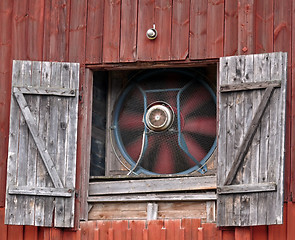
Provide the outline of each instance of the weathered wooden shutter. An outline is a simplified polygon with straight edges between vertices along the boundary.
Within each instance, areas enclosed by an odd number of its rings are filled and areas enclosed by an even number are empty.
[[[218,158],[218,171],[217,188],[218,198],[217,204],[218,218],[218,226],[245,226],[258,225],[281,224],[283,220],[283,186],[285,131],[287,53],[277,53],[225,57],[220,59],[219,106]]]
[[[79,74],[79,64],[75,63],[40,62],[26,61],[13,61],[13,67],[10,124],[9,149],[8,160],[5,223],[8,224],[65,227],[74,227],[74,210],[76,162],[77,122]]]

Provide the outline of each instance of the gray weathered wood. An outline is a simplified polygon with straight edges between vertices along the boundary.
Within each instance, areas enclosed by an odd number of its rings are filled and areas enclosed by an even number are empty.
[[[76,91],[73,89],[54,88],[52,87],[48,88],[36,87],[14,87],[13,90],[13,92],[19,92],[19,90],[22,94],[39,95],[49,95],[58,96],[73,97],[76,95]]]
[[[10,139],[7,182],[6,207],[5,223],[20,225],[52,226],[52,222],[57,227],[74,227],[74,215],[76,159],[77,123],[79,75],[79,64],[71,63],[60,63],[21,61],[13,61],[13,73],[11,106]],[[18,154],[19,149],[23,150],[22,154]]]
[[[147,203],[147,219],[148,221],[152,220],[156,220],[158,216],[158,204],[156,203]]]
[[[158,201],[156,202],[165,201],[213,201],[217,199],[215,192],[210,192],[206,193],[184,193],[186,194],[180,193],[172,193],[142,194],[128,194],[112,195],[92,196],[88,197],[88,201],[89,203],[98,202],[137,202]]]
[[[262,192],[272,191],[276,191],[276,183],[259,183],[257,184],[247,184],[233,185],[229,185],[217,188],[217,193],[220,194],[224,194],[243,193]]]
[[[253,55],[226,57],[220,59],[220,80],[219,85],[224,92],[219,93],[218,117],[219,121],[218,144],[218,168],[217,185],[219,189],[217,203],[217,226],[242,226],[276,224],[282,223],[283,191],[283,172],[284,156],[285,126],[286,92],[286,65],[287,53],[270,53]],[[251,134],[247,133],[255,121],[255,112],[263,113],[256,130]],[[267,106],[260,107],[265,92],[264,88],[268,89],[270,97]],[[240,162],[235,161],[241,153],[241,148],[243,152]],[[231,168],[231,179],[225,179]],[[281,81],[280,88],[277,82]],[[225,186],[224,184],[235,184]],[[220,189],[226,191],[221,193]]]
[[[267,82],[248,82],[250,83],[245,82],[240,84],[236,84],[230,85],[231,84],[225,85],[221,85],[220,88],[220,92],[225,92],[242,91],[253,90],[264,89],[268,87],[280,87],[281,85],[281,81],[279,80],[273,80],[275,81],[271,81],[271,83]]]
[[[8,194],[23,195],[43,196],[66,197],[72,197],[74,191],[73,189],[61,188],[47,188],[37,187],[19,186],[10,186],[8,190]]]
[[[58,188],[63,188],[63,185],[58,175],[54,164],[42,140],[39,135],[36,123],[31,113],[27,103],[22,93],[17,89],[16,89],[14,93],[14,95],[18,103],[24,117],[32,135],[43,161],[49,174],[50,175],[55,187]]]
[[[123,194],[137,193],[160,192],[176,191],[197,190],[201,190],[216,189],[216,176],[206,176],[202,177],[190,177],[163,179],[154,179],[138,180],[112,181],[89,183],[89,196],[100,195]]]
[[[271,96],[275,87],[271,86],[266,89],[261,102],[257,110],[249,128],[240,147],[237,155],[228,174],[224,184],[227,185],[231,184],[234,178],[241,163],[248,151],[253,138],[259,124],[262,116],[265,110]]]

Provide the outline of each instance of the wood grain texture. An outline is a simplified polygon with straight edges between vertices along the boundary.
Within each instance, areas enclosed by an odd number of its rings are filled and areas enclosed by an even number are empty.
[[[171,44],[171,60],[184,60],[188,57],[189,39],[189,29],[190,21],[189,17],[190,13],[190,1],[175,0],[173,1],[172,12],[172,30],[171,39],[172,37]]]
[[[153,40],[149,40],[146,36],[146,31],[154,26],[152,25],[158,23],[155,23],[155,15],[154,11],[155,5],[155,0],[142,0],[138,2],[138,21],[137,42],[137,57],[139,61],[150,61],[154,59],[154,45],[157,44],[157,39]]]
[[[88,2],[87,11],[87,23],[86,46],[86,63],[101,63],[102,61],[103,47],[103,33],[104,23],[103,19],[104,17],[103,10],[104,12],[104,1],[89,0]]]
[[[3,1],[0,5],[0,26],[2,33],[0,37],[0,60],[2,64],[0,66],[0,87],[1,91],[0,98],[1,111],[2,113],[0,116],[0,156],[8,156],[8,149],[9,127],[9,121],[10,99],[11,77],[12,62],[10,61],[12,52],[12,21],[13,1]],[[7,161],[7,157],[0,158],[0,175],[6,180]],[[1,181],[0,186],[0,207],[4,207],[6,186],[6,181]]]
[[[63,223],[62,226],[73,226],[73,197],[64,205],[62,198],[57,198],[54,206],[52,197],[41,197],[36,190],[52,186],[52,180],[55,187],[63,187],[63,184],[74,190],[75,186],[75,180],[77,124],[77,110],[78,96],[74,97],[65,97],[42,95],[36,96],[35,94],[27,96],[27,101],[18,88],[11,88],[15,90],[13,99],[11,107],[16,110],[15,99],[20,105],[19,113],[11,111],[11,114],[17,114],[12,118],[20,120],[11,122],[11,132],[18,131],[13,139],[16,150],[10,143],[11,161],[10,174],[7,176],[12,187],[19,186],[20,189],[15,189],[19,195],[19,190],[29,190],[34,196],[26,196],[23,194],[17,196],[8,194],[9,190],[9,185],[7,189],[7,223],[14,219],[14,224],[21,224],[51,226],[53,214],[53,209],[65,209],[66,214],[62,215],[55,213],[55,220],[61,218]],[[34,88],[47,86],[51,88],[63,88],[67,87],[78,91],[79,74],[79,64],[39,62],[23,61],[14,61],[14,65],[13,86],[17,86],[26,87],[31,86]],[[22,151],[16,155],[15,150]],[[55,226],[60,226],[61,224],[55,222]],[[46,195],[55,189],[48,190]],[[68,222],[63,219],[72,219]],[[47,170],[43,167],[45,162]],[[14,215],[13,210],[19,214]],[[61,115],[66,114],[65,118]],[[9,203],[13,205],[12,209]],[[61,202],[62,206],[58,203]]]
[[[69,5],[68,3],[67,6],[71,5],[70,6],[70,10],[69,33],[69,37],[68,35],[69,40],[68,45],[69,53],[68,59],[67,61],[79,63],[81,64],[81,67],[85,62],[85,56],[86,34],[86,29],[87,7],[87,1],[85,0],[71,0]]]
[[[255,53],[263,53],[272,52],[274,44],[273,43],[273,38],[269,36],[273,36],[274,26],[274,7],[273,0],[272,0],[268,2],[258,1],[255,2],[256,7],[255,20]]]
[[[238,31],[240,30],[238,27],[238,1],[232,0],[227,0],[224,5],[225,9],[224,22],[224,56],[228,56],[237,55],[238,49]]]
[[[223,56],[224,36],[224,0],[208,0],[207,31],[207,53],[206,58],[214,58],[221,57]]]
[[[137,13],[138,5],[138,1],[130,0],[123,0],[121,4],[121,18],[120,41],[120,62],[134,62],[137,58],[137,19],[138,11]]]
[[[208,5],[208,1],[206,0],[193,0],[191,1],[190,12],[190,24],[189,47],[189,58],[192,59],[205,59],[207,56],[207,27]]]
[[[120,30],[121,8],[121,1],[119,0],[107,0],[105,1],[104,10],[104,23],[103,46],[103,62],[119,62],[120,54]]]
[[[89,195],[104,195],[117,194],[136,193],[159,192],[175,191],[194,190],[208,190],[216,188],[215,176],[202,177],[190,177],[182,178],[160,179],[134,180],[119,181],[99,182],[89,183]],[[169,185],[166,183],[169,182]]]
[[[228,185],[233,187],[238,184],[255,184],[275,182],[277,185],[276,191],[272,188],[271,192],[255,193],[244,193],[225,196],[218,195],[218,218],[220,218],[223,226],[245,226],[261,224],[269,224],[282,221],[282,200],[283,193],[282,191],[283,161],[284,148],[282,144],[284,140],[285,125],[282,120],[285,110],[285,105],[284,101],[286,92],[286,59],[287,55],[283,53],[273,53],[271,54],[266,54],[242,56],[223,58],[221,62],[220,85],[227,84],[235,84],[255,82],[255,84],[262,82],[282,79],[282,83],[281,87],[274,90],[269,89],[270,94],[273,90],[273,94],[269,101],[268,106],[263,107],[265,112],[261,116],[261,123],[257,125],[257,131],[251,135],[253,139],[253,143],[249,144],[245,142],[249,135],[249,130],[258,117],[254,112],[258,112],[260,107],[263,102],[263,90],[244,91],[240,92],[224,93],[219,97],[220,103],[220,111],[227,112],[227,116],[219,115],[220,124],[226,119],[227,124],[227,128],[224,132],[220,125],[219,138],[219,156],[218,161],[220,162],[218,172],[218,187],[223,180],[224,172],[228,172],[233,165],[237,169],[235,174],[231,175],[232,169],[224,183],[228,184],[234,183],[235,185]],[[246,148],[242,158],[244,162],[240,166],[236,165],[234,160],[239,156],[241,146]],[[270,206],[279,206],[275,209],[269,212]],[[224,140],[227,145],[223,146]],[[227,158],[222,157],[226,154]],[[225,203],[222,202],[224,197]]]
[[[238,5],[238,54],[249,54],[254,53],[255,49],[254,44],[254,36],[255,32],[254,25],[255,7],[254,2],[256,1],[252,0],[248,1],[249,0],[241,0]]]

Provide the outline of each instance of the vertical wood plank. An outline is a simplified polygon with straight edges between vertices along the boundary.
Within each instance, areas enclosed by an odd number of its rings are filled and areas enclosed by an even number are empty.
[[[0,160],[0,175],[3,179],[0,184],[0,207],[4,207],[5,199],[6,183],[7,163],[8,149],[9,127],[9,120],[10,98],[11,78],[12,60],[11,62],[12,42],[12,15],[13,1],[2,1],[0,5],[0,27],[1,31],[0,40],[0,63],[0,87],[1,91],[0,98],[1,111],[0,118],[0,155],[3,156]]]
[[[272,225],[268,226],[268,240],[285,239],[287,239],[287,209],[288,208],[284,207],[284,217],[283,224],[277,225]]]
[[[27,6],[28,8],[28,0],[23,0],[25,1],[14,1],[13,3],[12,34],[12,58],[15,59],[21,60],[23,59],[27,59],[27,49],[28,31],[27,27],[28,17]]]
[[[173,1],[172,14],[172,30],[171,53],[171,60],[184,60],[186,59],[188,55],[189,41],[189,27],[190,23],[189,19],[190,5],[190,1],[175,0]]]
[[[268,231],[268,227],[266,226],[256,226],[251,228],[252,232],[252,239],[267,240],[268,240],[268,235],[267,237]]]
[[[32,160],[36,162],[36,166],[33,167],[36,172],[36,177],[35,182],[36,186],[44,187],[45,185],[45,176],[41,174],[45,174],[45,169],[43,165],[42,160],[36,149],[35,151],[36,151],[34,158]],[[45,216],[44,215],[44,205],[45,203],[43,198],[35,198],[35,225],[38,226],[43,224]],[[43,73],[47,70],[45,70],[43,65],[40,61],[39,63],[35,62],[37,63],[33,63],[32,73],[34,84],[34,86],[39,87],[41,86],[42,78],[42,74],[43,76],[47,75]],[[35,106],[35,110],[39,112],[41,107],[45,107],[46,103],[45,99],[40,97],[41,96],[36,96]],[[35,115],[36,123],[37,121],[39,131],[41,130],[44,125],[44,119],[38,114]],[[31,183],[33,184],[33,180]]]
[[[86,49],[86,62],[89,63],[101,63],[102,61],[102,57],[103,49],[102,45],[103,41],[103,32],[104,24],[103,20],[104,14],[103,15],[104,7],[104,1],[89,0],[88,2],[87,13],[87,26]]]
[[[80,223],[81,233],[81,239],[90,240],[94,240],[94,230],[96,229],[97,223],[94,221],[89,221],[87,222],[82,222]]]
[[[137,15],[138,1],[136,0],[122,0],[121,5],[121,15],[120,48],[120,62],[132,62],[136,60],[137,56]]]
[[[17,182],[18,156],[18,151],[20,139],[19,132],[21,128],[20,124],[21,120],[21,115],[18,109],[16,100],[13,98],[11,99],[10,120],[10,127],[9,146],[8,161],[9,163],[7,167],[7,182],[16,185],[18,181]],[[20,205],[16,196],[10,196],[7,192],[6,196],[5,211],[6,211],[5,218],[5,224],[11,224],[14,222],[18,222],[20,217],[16,210],[16,206],[20,206]],[[22,84],[23,68],[23,65],[21,61],[13,61],[13,69],[12,84]]]
[[[207,55],[207,30],[208,0],[191,0],[190,13],[190,25],[189,48],[189,58],[192,59],[206,59]]]
[[[77,62],[81,64],[85,63],[85,53],[86,33],[86,29],[87,7],[87,1],[85,0],[71,0],[70,3],[71,8],[70,9],[69,40],[69,44],[68,48],[69,50],[69,54],[68,61],[73,62]]]
[[[78,124],[77,147],[77,167],[76,171],[79,172],[84,171],[84,169],[89,169],[90,165],[90,161],[89,157],[91,144],[90,143],[91,138],[89,136],[91,135],[92,115],[92,98],[93,74],[91,70],[82,68],[80,76],[83,79],[80,79],[80,94],[82,97],[81,101],[79,101],[78,118]],[[79,204],[77,204],[75,214],[81,219],[88,220],[88,208],[87,203],[89,176],[89,170],[83,174],[77,174],[76,179],[77,189],[80,189],[80,193]]]
[[[238,54],[249,54],[254,53],[255,50],[254,45],[254,13],[254,0],[240,0],[238,6],[238,30],[239,28],[238,35]]]
[[[59,97],[57,98],[50,99],[50,112],[54,114],[52,118],[49,123],[50,129],[54,129],[55,133],[48,135],[49,144],[52,142],[53,145],[48,147],[55,159],[56,168],[63,184],[66,188],[69,183],[66,180],[67,173],[66,170],[68,164],[75,164],[71,161],[67,162],[69,157],[67,151],[68,147],[65,143],[68,141],[69,127],[71,126],[70,121],[70,109],[69,104],[72,99],[62,98]],[[61,86],[65,88],[70,88],[71,76],[71,72],[70,64],[67,63],[63,64],[58,64],[52,63],[51,87]],[[56,198],[55,210],[55,214],[54,225],[56,226],[63,227],[70,223],[65,223],[65,218],[66,214],[70,214],[65,208],[65,199],[61,198]]]
[[[238,1],[234,0],[229,0],[225,1],[225,14],[224,19],[225,17],[224,28],[224,55],[226,56],[230,56],[237,55],[238,51],[238,31],[241,31],[238,27]]]
[[[275,211],[271,211],[267,216],[267,223],[270,224],[282,223],[283,205],[283,181],[281,181],[283,177],[284,171],[284,157],[282,154],[285,148],[285,118],[286,112],[285,108],[282,108],[282,99],[286,99],[286,81],[287,73],[284,67],[281,66],[287,66],[287,56],[278,52],[276,55],[270,55],[271,67],[271,79],[282,79],[282,84],[281,91],[278,89],[275,90],[270,101],[271,108],[269,113],[272,119],[269,124],[270,131],[269,138],[269,146],[277,146],[277,148],[268,150],[272,152],[269,157],[269,162],[267,170],[268,172],[268,181],[277,181],[277,192],[280,194],[273,193],[269,195],[271,195],[268,202],[268,207],[274,204],[277,206],[281,206],[280,208],[276,208]],[[280,163],[281,169],[276,166],[277,161]],[[283,138],[282,133],[284,136]]]
[[[72,144],[67,144],[66,150],[66,154],[67,158],[65,168],[65,186],[72,189],[75,189],[76,175],[77,142],[78,110],[78,106],[79,96],[78,92],[79,88],[79,67],[80,67],[78,63],[70,63],[69,82],[69,87],[76,90],[76,94],[75,98],[69,99],[68,108],[68,125],[70,126],[67,131],[68,131],[67,136],[66,142]],[[63,226],[74,226],[74,223],[75,195],[71,198],[65,199],[65,215],[64,219],[65,225]],[[92,90],[90,95],[89,93],[89,104],[92,104]],[[90,153],[90,145],[88,141],[89,148],[88,146],[88,153]],[[85,175],[89,177],[86,173]],[[90,116],[91,119],[91,113]]]
[[[32,226],[25,226],[24,229],[24,240],[38,240],[38,227]]]
[[[106,221],[100,220],[98,221],[97,222],[97,226],[99,230],[99,239],[102,240],[106,239],[107,240],[108,238],[108,231],[111,227],[112,226],[112,222],[110,221]]]
[[[207,25],[207,58],[211,58],[222,57],[223,55],[224,32],[224,0],[208,0],[208,4]]]
[[[295,189],[294,184],[294,171],[292,168],[294,165],[293,158],[292,158],[294,151],[291,146],[294,144],[294,140],[292,132],[294,132],[292,123],[290,120],[290,118],[293,114],[294,105],[292,101],[293,94],[292,91],[293,84],[292,77],[292,57],[292,53],[293,49],[292,44],[294,41],[292,37],[292,15],[290,10],[294,4],[292,6],[292,1],[286,1],[282,2],[274,0],[274,30],[273,34],[274,42],[274,51],[277,52],[281,51],[288,53],[288,69],[287,76],[288,74],[287,89],[287,104],[286,139],[286,146],[285,169],[285,179],[286,185],[285,198],[290,197],[290,192],[294,192]],[[287,190],[290,185],[290,191]],[[291,174],[291,180],[289,176],[290,176]]]
[[[63,234],[63,230],[59,228],[50,228],[50,231],[51,239],[55,239],[59,240],[57,239],[62,239]]]
[[[48,147],[48,135],[50,134],[48,131],[48,127],[50,120],[50,114],[48,110],[50,107],[50,97],[46,96],[40,98],[40,111],[39,128],[39,132],[44,140],[45,147]],[[37,225],[41,224],[41,226],[51,226],[53,221],[53,210],[54,212],[53,198],[49,197],[47,198],[39,197],[36,200],[36,204],[40,205],[40,214],[37,219]],[[47,186],[51,187],[53,184],[50,177],[47,173],[42,160],[40,156],[37,163],[37,186],[41,186],[43,187]],[[43,62],[41,67],[42,69],[42,78],[40,84],[41,87],[50,87],[52,63],[48,62]]]
[[[203,233],[203,239],[206,240],[213,239],[217,239],[217,229],[216,224],[212,223],[204,223],[203,225],[202,223]]]
[[[221,230],[222,232],[220,240],[235,240],[235,231],[233,230]]]
[[[112,224],[112,226],[114,230],[114,239],[117,240],[126,240],[126,231],[128,228],[128,221],[126,220],[122,220],[124,221],[114,221]]]
[[[7,234],[8,229],[7,225],[4,224],[5,214],[5,210],[4,208],[0,208],[0,229],[1,237],[3,240],[7,240]]]
[[[184,239],[187,240],[192,240],[192,234],[191,230],[192,224],[192,220],[190,219],[182,219],[181,222],[181,228],[184,229]]]
[[[247,227],[236,227],[235,230],[235,240],[250,240],[252,239],[252,235],[251,228]]]
[[[28,136],[23,136],[25,139],[24,143],[20,141],[20,146],[21,144],[23,149],[22,154],[20,151],[19,166],[19,170],[23,169],[25,171],[19,171],[20,173],[18,179],[18,186],[31,186],[35,183],[36,175],[36,167],[35,163],[32,159],[30,154],[35,152],[34,148],[36,144],[32,138],[32,136],[24,119],[24,125],[22,129],[20,129],[20,136],[22,131]],[[21,210],[23,207],[23,211],[22,222],[26,225],[30,225],[34,224],[34,217],[35,213],[34,210],[35,198],[30,196],[17,196],[19,201]],[[28,86],[32,86],[33,82],[32,63],[27,61],[24,65],[24,69],[23,84],[21,85]],[[35,102],[32,96],[27,96],[27,102],[30,109],[32,111],[31,104],[34,109]]]
[[[105,0],[104,11],[104,22],[103,45],[103,62],[107,63],[110,62],[119,62],[120,50],[120,29],[121,7],[121,1],[119,0]]]
[[[227,146],[227,135],[225,127],[218,127],[218,154],[219,158],[217,158],[218,163],[217,186],[224,183],[225,179],[225,174],[219,174],[226,172]],[[218,122],[219,126],[226,126],[227,122],[227,106],[228,96],[218,93],[218,103],[219,101],[218,110]],[[221,58],[219,66],[219,81],[218,85],[225,83],[228,83],[229,66],[228,58]],[[218,198],[217,203],[217,221],[219,225],[225,225],[225,202]],[[219,114],[222,110],[223,114]]]
[[[179,219],[175,219],[171,220],[165,220],[165,224],[166,232],[167,232],[166,236],[168,240],[180,240],[181,238],[180,239],[181,220]]]
[[[138,25],[137,40],[137,50],[138,60],[141,61],[149,61],[153,60],[154,52],[154,45],[157,44],[157,39],[153,40],[149,40],[146,36],[146,32],[148,29],[153,27],[153,24],[156,24],[154,19],[155,15],[154,14],[155,0],[140,0],[138,3]]]
[[[139,240],[143,240],[143,230],[145,227],[145,221],[139,220],[141,221],[137,220],[136,221],[132,220],[133,221],[129,221],[129,227],[132,231],[132,235],[131,239],[133,240],[134,239]]]
[[[163,220],[151,220],[150,222],[149,220],[147,225],[148,231],[148,240],[151,240],[159,238],[161,235],[161,229],[162,229],[164,225],[162,224],[164,224]]]
[[[69,33],[70,11],[70,0],[55,0],[51,1],[47,0],[43,0],[45,1],[44,6],[44,25],[43,48],[43,60],[50,61],[68,61],[69,49]]]
[[[274,11],[273,0],[271,0],[267,2],[263,1],[257,1],[255,2],[256,6],[255,25],[255,53],[263,53],[272,52],[273,50],[273,37],[270,37],[273,35],[274,15]]]
[[[153,60],[162,61],[166,60],[170,60],[171,54],[171,33],[172,11],[172,0],[155,0],[155,10],[154,8],[155,19],[154,23],[155,23],[157,31],[158,31],[158,36],[154,42],[156,43],[154,47]]]
[[[24,232],[23,226],[21,226],[9,225],[8,228],[8,235],[7,240],[23,240],[23,230]]]
[[[28,35],[27,46],[28,56],[30,60],[42,60],[43,54],[43,40],[44,18],[44,8],[45,0],[29,0],[28,3],[28,30],[29,34]]]
[[[289,203],[285,203],[285,205],[287,216],[286,221],[287,219],[287,240],[291,240],[295,235],[295,229],[293,223],[293,222],[295,218],[295,204],[292,202],[287,202]]]
[[[85,84],[85,69],[84,65],[85,61],[85,54],[86,32],[87,0],[71,0],[70,18],[69,47],[69,61],[74,62],[79,62],[81,67],[80,72],[79,89],[82,90]],[[76,165],[77,167],[76,172],[80,173],[86,169],[85,160],[87,164],[85,156],[89,153],[87,153],[87,148],[81,148],[84,146],[81,146],[82,142],[78,141],[77,148],[77,161]],[[78,226],[79,216],[84,217],[87,212],[86,199],[84,195],[80,195],[76,200],[75,213],[75,226]],[[77,174],[76,179],[76,188],[80,189],[81,193],[85,193],[85,189],[88,185],[88,178],[86,182],[85,182],[82,174]],[[83,123],[85,115],[79,111],[79,125],[78,130],[79,140],[81,139],[81,131],[84,131],[81,127]],[[81,95],[83,98],[83,91]],[[81,111],[81,104],[79,109]],[[87,159],[90,158],[88,154]]]

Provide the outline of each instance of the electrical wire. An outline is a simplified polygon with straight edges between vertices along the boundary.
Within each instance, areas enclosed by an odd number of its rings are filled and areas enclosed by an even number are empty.
[[[143,136],[141,150],[140,154],[137,161],[135,165],[129,172],[127,175],[129,176],[131,173],[136,173],[133,171],[137,168],[141,161],[143,156],[144,147],[145,145],[146,133],[147,132],[143,131]]]
[[[121,164],[122,165],[130,172],[132,169],[131,169],[127,166],[126,165],[120,158],[117,153],[113,144],[113,141],[111,131],[114,129],[110,128],[109,135],[110,140],[112,149],[116,157],[116,158]],[[135,175],[139,175],[137,173],[133,172]]]

